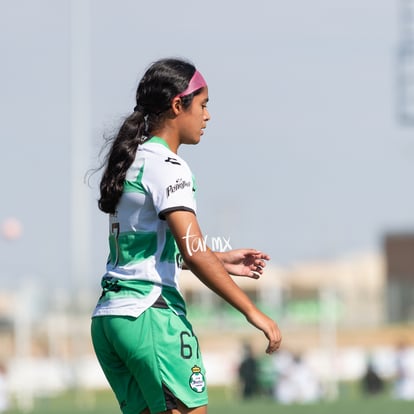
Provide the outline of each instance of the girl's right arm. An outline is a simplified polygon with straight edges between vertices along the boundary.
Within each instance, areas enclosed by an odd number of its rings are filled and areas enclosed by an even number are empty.
[[[251,324],[263,331],[269,342],[266,352],[271,353],[275,351],[280,347],[281,339],[281,333],[276,323],[257,308],[250,299],[239,287],[230,276],[217,256],[203,244],[204,240],[195,215],[191,212],[178,210],[171,212],[166,215],[166,219],[176,241],[185,262],[189,269],[209,288],[242,313]]]

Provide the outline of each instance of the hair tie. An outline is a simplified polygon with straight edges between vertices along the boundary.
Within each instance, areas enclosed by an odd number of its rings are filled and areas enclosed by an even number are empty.
[[[149,133],[149,115],[147,114],[145,115],[144,116],[144,136],[148,137]]]

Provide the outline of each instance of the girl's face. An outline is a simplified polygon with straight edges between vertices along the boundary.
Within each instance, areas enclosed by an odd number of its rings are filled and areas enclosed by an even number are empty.
[[[210,115],[207,108],[208,96],[208,88],[205,86],[199,94],[194,97],[190,106],[187,110],[183,111],[177,119],[179,123],[179,136],[180,144],[198,144],[203,134],[203,131],[206,127],[207,123],[210,119]]]

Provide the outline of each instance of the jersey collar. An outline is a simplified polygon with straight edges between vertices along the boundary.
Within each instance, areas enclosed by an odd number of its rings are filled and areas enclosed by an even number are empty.
[[[168,144],[163,138],[157,136],[153,136],[146,142],[151,143],[156,143],[160,144],[164,146],[168,149],[170,149],[169,145]]]

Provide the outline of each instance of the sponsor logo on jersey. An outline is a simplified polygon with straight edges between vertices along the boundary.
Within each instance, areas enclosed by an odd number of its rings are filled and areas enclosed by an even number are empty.
[[[179,190],[185,189],[187,187],[191,187],[192,185],[192,183],[184,180],[180,178],[176,180],[175,184],[171,185],[169,185],[166,189],[167,197],[168,197],[175,192]]]
[[[191,368],[192,373],[189,379],[189,384],[191,389],[197,393],[201,393],[205,390],[206,386],[204,376],[202,372],[201,373],[201,368],[196,365],[194,365],[192,369]]]
[[[175,165],[181,165],[179,161],[175,158],[169,157],[163,161],[168,162]]]

